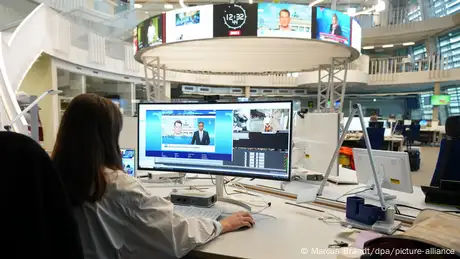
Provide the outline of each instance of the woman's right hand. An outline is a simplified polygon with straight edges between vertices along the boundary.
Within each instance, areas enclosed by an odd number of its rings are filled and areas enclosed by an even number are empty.
[[[250,213],[248,212],[236,212],[230,216],[220,221],[220,222],[222,226],[222,233],[230,232],[238,229],[242,227],[252,227],[255,223]]]

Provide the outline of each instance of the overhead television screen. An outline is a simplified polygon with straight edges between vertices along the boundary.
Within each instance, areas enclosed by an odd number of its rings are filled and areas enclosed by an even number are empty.
[[[257,36],[262,37],[281,37],[300,38],[311,39],[312,14],[312,9],[307,5],[284,4],[272,3],[258,3],[258,25]]]
[[[361,27],[358,22],[354,19],[352,19],[351,34],[351,46],[361,52],[362,44],[362,31]]]
[[[164,20],[164,14],[161,14],[147,19],[138,25],[137,35],[138,39],[138,50],[146,47],[153,46],[161,44],[165,42],[165,34],[163,26]]]
[[[257,36],[257,4],[222,4],[220,5],[214,5],[214,20],[213,37],[239,36]]]
[[[316,12],[316,21],[317,27],[316,34],[317,32],[316,38],[322,40],[335,42],[350,45],[350,28],[351,20],[349,16],[340,12],[333,10],[320,7],[317,7]]]
[[[213,5],[203,5],[194,7],[184,8],[167,12],[166,15],[166,43],[190,40],[213,38]]]
[[[450,104],[451,99],[450,95],[432,95],[431,98],[431,105],[435,106],[446,105]]]

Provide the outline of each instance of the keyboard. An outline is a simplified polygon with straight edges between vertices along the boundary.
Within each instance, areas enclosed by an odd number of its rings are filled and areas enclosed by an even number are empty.
[[[222,215],[223,211],[215,208],[204,208],[191,206],[175,205],[174,206],[174,212],[186,217],[201,218],[207,218],[212,220],[216,220]]]

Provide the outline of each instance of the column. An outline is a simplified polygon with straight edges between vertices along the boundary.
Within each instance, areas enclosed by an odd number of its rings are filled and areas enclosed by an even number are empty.
[[[418,4],[420,8],[421,16],[422,21],[430,19],[429,18],[429,13],[430,11],[428,7],[429,5],[429,1],[425,0],[417,0],[417,4]]]
[[[165,100],[163,101],[167,101],[170,102],[171,98],[171,82],[167,81],[165,81],[164,84],[164,96]]]
[[[332,0],[331,3],[331,8],[332,10],[336,10],[337,8],[337,0]]]
[[[432,120],[435,121],[439,121],[439,106],[433,106],[432,109]],[[441,89],[439,81],[434,84],[434,95],[437,95],[441,94]]]
[[[248,86],[245,86],[245,98],[250,98],[251,97],[250,94],[250,88],[252,87]]]

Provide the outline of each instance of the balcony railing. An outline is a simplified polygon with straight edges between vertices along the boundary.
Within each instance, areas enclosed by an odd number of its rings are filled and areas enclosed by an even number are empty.
[[[438,54],[434,54],[418,60],[413,60],[408,57],[401,57],[379,58],[370,59],[369,70],[369,75],[387,74],[404,73],[413,72],[430,71],[447,70],[453,68],[452,63],[454,62],[451,58]]]

